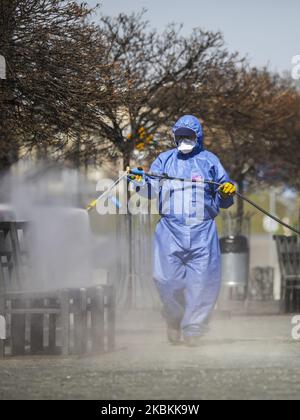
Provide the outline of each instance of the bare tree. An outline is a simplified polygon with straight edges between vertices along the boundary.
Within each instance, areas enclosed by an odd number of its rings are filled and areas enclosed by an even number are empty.
[[[285,115],[284,118],[277,119],[275,123],[275,141],[270,141],[271,170],[278,176],[280,182],[283,182],[289,186],[299,188],[300,184],[300,108],[300,96],[299,91],[295,88],[294,83],[287,78],[286,81],[281,82],[285,83],[286,91],[285,99],[282,105],[283,111]]]
[[[208,112],[206,122],[208,135],[206,141],[209,147],[219,155],[232,177],[238,184],[240,192],[244,193],[245,181],[252,182],[262,182],[258,176],[259,170],[266,165],[276,169],[275,175],[267,180],[274,183],[284,181],[286,171],[281,170],[284,160],[283,156],[289,155],[294,156],[295,140],[299,135],[299,94],[287,80],[271,74],[265,69],[261,70],[253,69],[244,66],[234,68],[224,76],[220,75],[215,78],[216,83],[223,85],[223,89],[216,89],[220,94],[215,100]],[[237,216],[242,220],[244,212],[244,204],[243,200],[238,200]],[[298,124],[298,135],[295,132]],[[291,160],[295,162],[293,156]]]
[[[144,12],[137,14],[128,15],[122,14],[115,18],[105,16],[101,18],[101,30],[105,37],[107,49],[107,59],[110,64],[119,68],[126,77],[124,89],[129,89],[132,93],[132,97],[127,100],[126,107],[120,108],[108,103],[105,109],[105,118],[99,129],[100,134],[109,140],[118,154],[124,157],[124,165],[129,164],[133,152],[137,145],[141,143],[141,133],[147,143],[147,151],[158,153],[161,144],[165,148],[165,142],[156,144],[154,140],[161,137],[165,140],[166,127],[170,127],[181,114],[189,111],[191,103],[198,87],[209,84],[210,88],[205,90],[210,97],[214,97],[214,81],[212,75],[217,67],[225,70],[229,62],[236,61],[236,55],[230,56],[224,48],[221,34],[197,29],[188,37],[181,35],[181,26],[169,25],[162,34],[149,28],[149,23],[144,20]],[[166,139],[170,141],[169,134]]]
[[[106,62],[102,36],[97,27],[87,21],[92,11],[83,4],[79,5],[76,1],[49,0],[0,0],[0,54],[5,57],[7,64],[7,80],[0,80],[0,168],[8,167],[17,159],[20,148],[30,150],[37,148],[42,151],[50,145],[57,153],[71,149],[71,156],[80,146],[81,133],[95,129],[103,116],[103,105],[108,102],[117,106],[120,102],[122,92],[117,79],[118,71]]]

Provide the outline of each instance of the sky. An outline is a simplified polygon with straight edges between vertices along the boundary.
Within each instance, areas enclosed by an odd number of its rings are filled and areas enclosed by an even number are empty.
[[[292,57],[300,54],[300,0],[254,0],[250,1],[238,0],[155,0],[86,0],[91,7],[100,2],[102,5],[100,10],[103,14],[116,15],[121,12],[127,12],[140,11],[143,7],[148,10],[146,16],[152,27],[162,30],[169,22],[184,23],[184,32],[188,34],[195,26],[210,30],[219,30],[223,33],[227,48],[232,52],[237,51],[243,56],[247,56],[253,66],[262,67],[266,65],[274,72],[292,71]]]

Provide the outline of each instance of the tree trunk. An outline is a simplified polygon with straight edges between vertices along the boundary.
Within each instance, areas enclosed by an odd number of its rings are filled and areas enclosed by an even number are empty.
[[[126,147],[125,145],[125,148],[123,152],[123,168],[125,171],[127,167],[130,166],[131,162],[131,150],[128,146]]]
[[[14,121],[15,117],[15,86],[14,75],[11,70],[11,58],[12,54],[10,48],[14,43],[13,39],[14,25],[11,23],[16,21],[12,18],[15,14],[16,6],[17,8],[16,2],[7,2],[8,5],[2,6],[3,15],[1,25],[0,51],[4,58],[6,63],[6,70],[5,79],[0,79],[0,171],[6,171],[18,160],[19,150],[18,140]]]

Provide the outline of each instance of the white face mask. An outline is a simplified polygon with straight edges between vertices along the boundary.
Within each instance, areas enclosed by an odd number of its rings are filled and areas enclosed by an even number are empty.
[[[183,139],[179,141],[178,149],[179,151],[184,154],[187,154],[192,152],[196,145],[196,141],[195,140],[187,139]]]

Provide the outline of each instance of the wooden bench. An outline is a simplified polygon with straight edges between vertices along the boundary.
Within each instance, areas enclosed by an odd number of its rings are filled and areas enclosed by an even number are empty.
[[[29,354],[83,354],[90,352],[112,351],[115,346],[115,293],[112,285],[101,285],[88,288],[65,289],[50,291],[23,291],[24,275],[23,271],[25,250],[20,249],[20,231],[26,237],[29,224],[25,222],[0,222],[0,314],[6,323],[7,337],[4,341],[0,335],[0,357],[4,357],[8,353],[14,356]]]
[[[295,313],[300,311],[300,241],[298,236],[285,236],[277,235],[273,237],[276,242],[278,255],[281,274],[281,291],[282,309],[284,313]]]
[[[17,356],[28,354],[34,355],[51,354],[61,354],[65,356],[72,354],[80,355],[90,353],[97,353],[107,351],[113,351],[115,347],[115,295],[113,287],[100,285],[93,288],[67,289],[51,292],[21,292],[7,293],[0,295],[0,314],[6,319],[8,335],[4,343],[2,339],[1,357],[5,356],[5,348],[10,349],[10,355]]]

